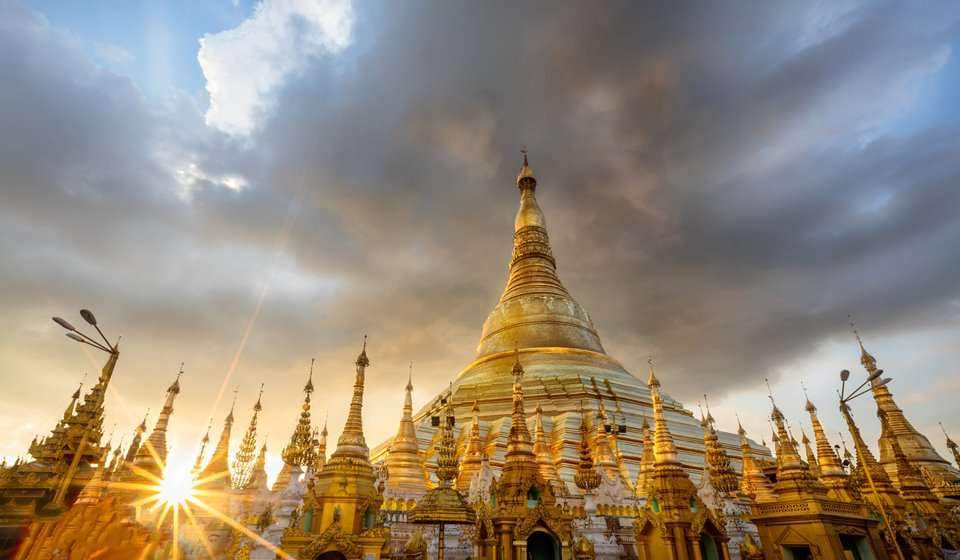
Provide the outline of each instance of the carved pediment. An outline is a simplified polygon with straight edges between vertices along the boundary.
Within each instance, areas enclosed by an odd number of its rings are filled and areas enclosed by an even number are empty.
[[[312,560],[322,553],[330,551],[336,551],[341,553],[349,559],[360,558],[362,554],[362,548],[354,541],[355,535],[346,533],[339,524],[333,524],[320,534],[303,549],[300,553],[300,557],[305,560]]]

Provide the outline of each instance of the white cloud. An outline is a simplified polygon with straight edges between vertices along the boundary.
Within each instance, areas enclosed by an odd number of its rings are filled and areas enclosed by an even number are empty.
[[[198,59],[205,77],[210,102],[206,117],[207,124],[231,134],[247,134],[256,126],[256,116],[271,106],[270,94],[312,57],[340,51],[349,44],[353,17],[351,0],[265,0],[258,4],[253,14],[237,27],[201,38]]]

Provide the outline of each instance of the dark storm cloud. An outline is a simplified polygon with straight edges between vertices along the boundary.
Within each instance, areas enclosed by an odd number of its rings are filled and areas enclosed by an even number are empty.
[[[503,287],[517,196],[513,182],[521,145],[528,144],[562,279],[593,317],[609,350],[633,370],[653,351],[669,371],[671,394],[689,398],[702,378],[730,390],[749,385],[844,331],[849,312],[878,332],[950,323],[939,302],[958,298],[960,270],[953,245],[960,234],[959,130],[948,114],[921,127],[904,125],[926,80],[950,62],[959,18],[950,4],[871,4],[836,14],[802,3],[753,4],[749,12],[725,6],[556,3],[358,3],[352,45],[337,55],[318,58],[276,92],[275,108],[249,138],[235,139],[203,126],[202,108],[186,97],[159,107],[149,105],[129,81],[93,67],[35,15],[7,6],[0,27],[0,64],[7,72],[0,93],[0,256],[4,264],[2,306],[16,330],[0,347],[13,369],[54,368],[62,378],[72,355],[41,322],[49,315],[92,301],[132,340],[128,368],[153,373],[157,380],[123,387],[138,404],[155,402],[179,360],[195,364],[198,402],[207,402],[219,385],[265,286],[264,302],[234,380],[248,385],[267,375],[279,401],[294,398],[308,356],[317,355],[344,395],[359,333],[371,332],[376,361],[370,389],[391,398],[412,358],[425,393],[440,388],[471,359],[481,324]],[[249,183],[237,191],[226,184],[233,174]]]

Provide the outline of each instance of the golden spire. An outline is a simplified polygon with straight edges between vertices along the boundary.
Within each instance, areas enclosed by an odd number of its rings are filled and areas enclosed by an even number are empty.
[[[230,442],[232,427],[234,420],[234,412],[237,396],[237,391],[234,391],[234,398],[229,412],[224,421],[224,425],[219,438],[218,443],[210,459],[199,478],[201,480],[206,480],[219,486],[225,486],[229,485],[230,479],[230,471],[228,463]]]
[[[308,379],[304,387],[304,399],[298,421],[292,434],[289,442],[283,449],[281,453],[285,465],[301,467],[305,467],[309,462],[312,449],[311,416],[311,394],[314,390],[312,377],[315,361],[312,357],[309,369]],[[290,480],[286,476],[281,487],[285,486]]]
[[[714,421],[707,402],[707,413],[705,417],[701,411],[702,420],[701,424],[704,430],[705,461],[710,475],[710,479],[715,489],[719,492],[726,494],[735,492],[738,487],[737,476],[730,463],[729,458],[719,441],[714,425]],[[707,397],[704,393],[705,404]]]
[[[521,381],[524,371],[519,359],[519,351],[515,350],[515,361],[512,369],[513,379],[513,405],[510,430],[503,470],[505,472],[510,469],[522,468],[526,465],[532,465],[536,470],[536,457],[533,450],[532,439],[526,423],[524,408],[524,395]]]
[[[516,181],[520,192],[520,206],[515,218],[513,248],[507,283],[499,302],[491,312],[484,324],[478,349],[478,357],[512,351],[516,345],[521,348],[550,347],[576,348],[602,353],[603,349],[595,329],[589,317],[564,287],[557,274],[556,265],[550,244],[544,215],[538,204],[535,194],[537,183],[524,151],[524,161]],[[534,314],[526,310],[528,307],[540,310]],[[552,303],[544,307],[545,299]]]
[[[204,456],[206,448],[210,441],[210,430],[212,429],[213,419],[212,416],[209,421],[207,429],[201,441],[201,446],[192,469],[192,474],[197,475],[202,469]]]
[[[450,488],[458,473],[458,462],[455,453],[455,443],[453,429],[455,418],[451,395],[446,399],[446,403],[441,421],[436,474],[439,482],[439,488]]]
[[[426,473],[419,451],[416,430],[412,417],[412,363],[411,361],[405,393],[401,420],[396,434],[389,446],[388,453],[385,463],[389,477],[386,482],[387,489],[394,491],[427,492]]]
[[[135,430],[135,434],[125,458],[125,463],[132,464],[139,450],[142,437],[142,434],[146,432],[147,426],[147,420],[149,413],[149,408],[142,421]]]
[[[262,409],[261,401],[263,392],[263,384],[261,384],[260,391],[258,398],[253,408],[253,413],[247,430],[244,435],[239,448],[235,456],[233,467],[233,484],[235,489],[244,489],[249,486],[253,473],[254,464],[256,449],[257,424],[258,416]]]
[[[538,404],[535,415],[535,438],[534,451],[541,476],[548,482],[559,481],[559,476],[553,456],[544,428],[542,418],[542,407]]]
[[[642,442],[643,446],[641,460],[635,485],[635,489],[637,496],[644,497],[649,494],[648,487],[655,460],[653,434],[649,425],[647,416],[643,414],[642,429]]]
[[[826,493],[826,488],[812,477],[808,466],[800,457],[795,441],[786,429],[784,416],[777,406],[771,392],[769,396],[772,406],[771,420],[774,422],[777,438],[779,442],[779,451],[777,459],[777,481],[774,487],[778,497],[785,494]]]
[[[484,455],[483,443],[481,437],[479,418],[479,408],[478,403],[475,399],[472,410],[471,431],[463,459],[460,464],[460,470],[457,477],[456,486],[458,490],[465,491],[469,489],[472,480],[474,476],[480,469],[483,461]]]
[[[902,499],[893,485],[890,478],[884,468],[879,464],[864,440],[849,410],[847,403],[841,401],[841,411],[847,424],[848,430],[853,438],[858,470],[868,469],[873,482],[873,487],[864,497],[880,500],[899,509],[903,506]]]
[[[770,502],[776,500],[771,484],[754,459],[746,433],[738,417],[738,430],[742,462],[741,484],[740,489],[742,493],[757,502]]]
[[[895,486],[899,487],[899,481],[896,476],[896,459],[893,452],[891,439],[895,437],[907,456],[907,460],[917,467],[923,467],[936,481],[951,483],[960,481],[960,476],[947,460],[940,456],[926,437],[913,427],[895,401],[886,380],[881,376],[883,370],[878,369],[876,360],[865,348],[856,326],[851,318],[850,324],[861,351],[861,363],[871,379],[871,389],[878,411],[885,413],[889,424],[889,436],[879,440],[880,462],[887,470]]]
[[[811,446],[811,441],[808,437],[804,429],[801,426],[801,432],[802,436],[801,441],[804,447],[805,459],[808,465],[811,475],[817,478],[821,478],[821,473],[819,468],[819,464],[815,453]]]
[[[663,402],[660,393],[660,383],[654,371],[653,358],[648,359],[649,369],[648,386],[650,390],[654,411],[654,453],[656,464],[679,464],[676,448],[672,436],[669,431],[663,412]]]
[[[619,470],[610,443],[608,435],[608,430],[612,428],[608,420],[602,399],[599,399],[596,417],[596,425],[595,434],[593,440],[593,447],[595,463],[600,467],[607,476],[614,478],[619,477]]]
[[[650,493],[655,499],[650,500],[645,504],[649,510],[658,513],[662,512],[665,517],[675,522],[686,522],[690,513],[696,509],[698,501],[697,491],[679,460],[677,451],[663,412],[663,402],[660,391],[660,383],[655,374],[652,357],[648,361],[650,368],[648,384],[654,411],[654,456],[655,460],[652,473],[648,478],[647,484]]]
[[[880,411],[878,415],[881,423],[881,438],[888,438],[894,454],[897,479],[899,483],[898,489],[905,500],[912,503],[926,514],[942,514],[939,499],[931,493],[930,489],[924,480],[919,470],[909,462],[897,439],[892,437],[890,424],[886,412]]]
[[[598,487],[601,481],[594,462],[590,447],[589,438],[589,429],[587,423],[587,415],[584,410],[582,400],[580,406],[581,425],[580,427],[581,437],[577,470],[574,477],[574,481],[577,487],[588,493]]]
[[[327,442],[328,436],[327,421],[325,416],[324,424],[319,434],[320,436],[317,442],[316,449],[316,466],[315,470],[318,472],[323,468],[326,463],[327,457]]]
[[[938,423],[946,439],[946,445],[953,455],[955,463],[960,467],[960,449],[958,449],[958,444],[952,440],[946,431],[941,421]]]
[[[331,457],[331,462],[350,457],[369,465],[369,451],[363,434],[362,413],[365,374],[365,370],[370,364],[366,351],[367,338],[364,334],[362,349],[355,362],[356,373],[352,399],[344,428],[338,440],[337,447]]]
[[[835,450],[831,445],[818,416],[817,409],[807,397],[805,407],[810,417],[817,448],[817,464],[819,475],[828,487],[846,486],[848,482],[843,466]]]
[[[268,479],[265,466],[266,461],[267,445],[265,440],[261,447],[255,463],[252,469],[249,481],[246,487],[247,489],[264,491],[269,490],[268,483]]]
[[[175,399],[180,392],[179,380],[184,372],[182,362],[174,382],[168,387],[165,401],[153,430],[148,438],[140,448],[134,459],[134,464],[139,468],[151,473],[159,478],[162,474],[167,454],[166,434],[169,420],[173,412],[173,406]]]

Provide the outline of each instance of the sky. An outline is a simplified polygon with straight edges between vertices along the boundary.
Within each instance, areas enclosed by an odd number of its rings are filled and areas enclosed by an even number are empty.
[[[362,336],[369,335],[365,428],[371,447],[396,431],[409,362],[413,362],[415,406],[439,392],[473,357],[483,321],[502,291],[509,257],[521,146],[528,147],[562,280],[594,320],[607,351],[642,379],[647,355],[656,355],[664,390],[694,409],[705,391],[722,429],[736,430],[735,412],[755,439],[769,435],[766,380],[791,423],[806,426],[801,382],[834,435],[842,428],[835,397],[841,368],[864,376],[848,317],[852,315],[909,419],[947,455],[938,420],[959,439],[957,346],[960,323],[960,156],[960,11],[954,2],[774,2],[758,3],[406,2],[331,0],[70,2],[0,0],[0,315],[5,321],[0,343],[0,456],[23,456],[32,437],[50,431],[79,382],[93,383],[104,356],[64,338],[52,315],[79,323],[78,309],[91,308],[110,337],[122,336],[121,355],[107,402],[106,431],[125,443],[148,408],[153,419],[182,361],[185,372],[169,434],[172,462],[190,463],[211,416],[215,438],[237,388],[237,443],[264,382],[260,431],[268,437],[271,472],[297,420],[308,364],[315,357],[314,418],[328,417],[334,439],[343,425]],[[853,407],[866,435],[874,440],[879,430],[868,397]]]

